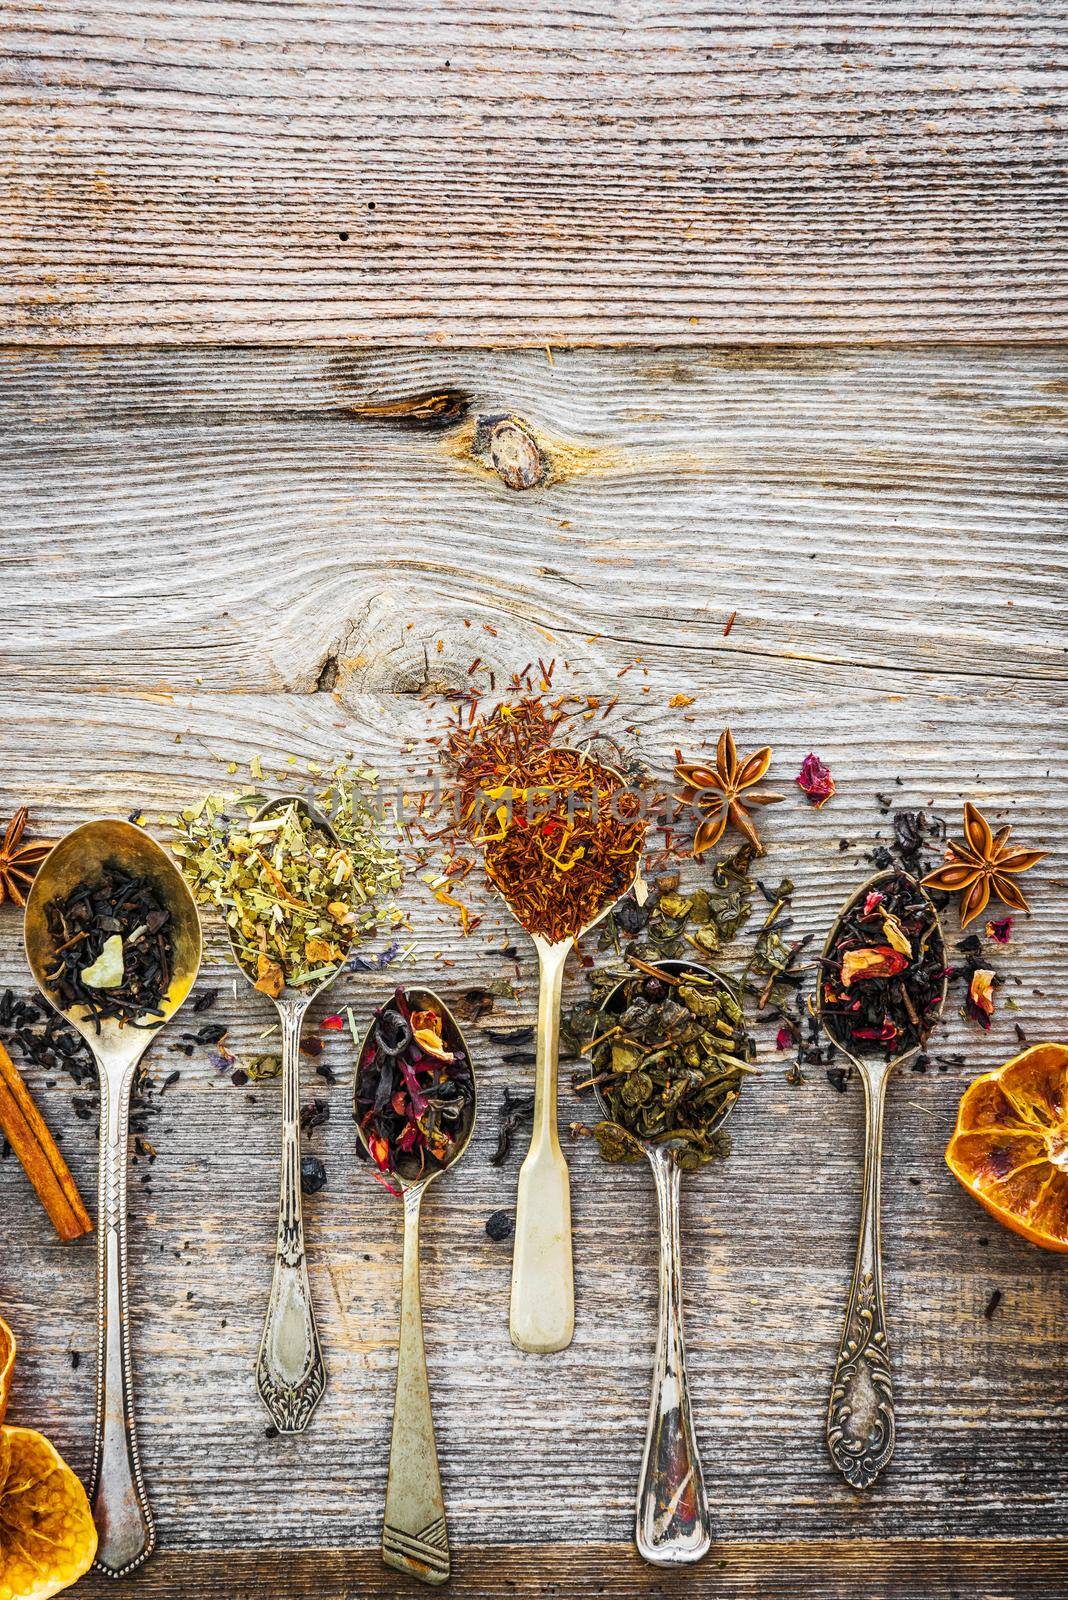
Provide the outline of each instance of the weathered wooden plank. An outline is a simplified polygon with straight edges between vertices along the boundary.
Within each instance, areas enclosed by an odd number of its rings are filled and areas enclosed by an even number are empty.
[[[232,690],[387,691],[498,679],[537,658],[569,659],[578,678],[602,691],[683,680],[725,694],[740,663],[787,658],[801,684],[810,659],[863,666],[869,683],[922,671],[984,679],[1064,677],[1067,381],[1064,352],[850,350],[571,355],[432,353],[353,357],[311,352],[69,352],[44,360],[9,350],[0,395],[0,484],[10,536],[0,553],[0,653],[24,690],[109,684],[150,691],[219,680]],[[483,440],[502,413],[528,420],[547,482],[523,493],[505,487]],[[449,397],[436,428],[367,414],[433,393]]]
[[[649,1572],[627,1546],[600,1545],[572,1550],[544,1544],[494,1547],[461,1553],[454,1563],[453,1590],[477,1600],[506,1600],[523,1595],[597,1597],[608,1591],[622,1600],[643,1596],[731,1596],[733,1600],[766,1600],[770,1593],[826,1600],[864,1595],[866,1600],[928,1600],[932,1593],[1046,1596],[1064,1581],[1068,1561],[1062,1541],[947,1540],[936,1543],[896,1540],[735,1543],[717,1547],[705,1568]],[[284,1600],[315,1594],[325,1600],[379,1600],[415,1600],[424,1590],[402,1576],[382,1570],[375,1551],[332,1551],[292,1549],[279,1553],[182,1552],[166,1554],[138,1575],[138,1588],[148,1597],[171,1596],[184,1584],[187,1592],[216,1592],[223,1584],[229,1600],[260,1600],[265,1591]],[[78,1587],[78,1595],[103,1597],[114,1592],[95,1573]]]
[[[79,0],[56,13],[18,0],[9,9],[1,74],[5,335],[13,340],[52,343],[236,341],[536,343],[1047,338],[1065,329],[1064,177],[1065,12],[1040,0],[1017,0],[1009,7],[901,3],[881,12],[858,4],[756,8],[742,0],[619,9],[546,0],[517,14],[488,3],[407,8],[186,1],[159,10],[136,0]]]

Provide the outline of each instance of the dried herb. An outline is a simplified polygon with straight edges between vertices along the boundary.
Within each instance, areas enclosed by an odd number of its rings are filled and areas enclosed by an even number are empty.
[[[859,893],[841,916],[823,962],[820,983],[820,1017],[829,1035],[847,1049],[862,1054],[897,1055],[925,1043],[941,1009],[946,975],[946,953],[936,914],[927,896],[910,876],[901,872],[882,879],[876,888]]]
[[[17,906],[25,906],[25,892],[29,887],[39,867],[52,848],[51,842],[41,841],[23,844],[23,836],[28,820],[28,808],[21,807],[16,810],[7,826],[0,844],[0,905],[7,899]]]
[[[369,1155],[389,1187],[390,1174],[412,1182],[431,1171],[445,1169],[466,1138],[474,1112],[474,1082],[472,1064],[457,1031],[447,1016],[429,1004],[414,1009],[405,991],[398,987],[391,1002],[377,1009],[358,1062],[355,1099],[357,1120]]]
[[[924,887],[948,893],[960,893],[960,924],[963,929],[985,909],[992,894],[1015,910],[1028,911],[1028,902],[1015,881],[1015,875],[1029,869],[1045,858],[1046,852],[1009,848],[1010,825],[1005,825],[995,834],[975,806],[968,802],[964,806],[964,840],[948,840],[946,864],[922,879]]]
[[[638,973],[615,988],[599,1017],[600,1034],[587,1046],[593,1072],[585,1087],[596,1088],[607,1115],[595,1130],[602,1157],[611,1162],[638,1159],[642,1154],[641,1142],[679,1142],[678,1164],[688,1171],[727,1152],[729,1145],[718,1127],[737,1098],[744,1075],[753,1070],[750,1064],[753,1052],[740,1005],[726,984],[684,966],[671,970],[640,962]]]
[[[65,1010],[78,1005],[92,1021],[98,1034],[104,1020],[116,1020],[122,1025],[157,1027],[164,1020],[162,1008],[171,980],[173,953],[171,914],[151,880],[108,862],[98,878],[82,882],[62,898],[52,899],[44,909],[53,948],[51,966],[45,975],[56,1002]]]
[[[810,752],[803,760],[796,782],[817,809],[822,807],[836,792],[836,786],[829,768],[818,756]]]
[[[742,833],[757,855],[764,855],[764,849],[756,829],[748,816],[748,808],[781,802],[781,795],[757,791],[753,787],[765,776],[772,757],[771,748],[765,746],[740,762],[730,728],[723,730],[718,742],[715,767],[677,761],[675,775],[684,782],[685,788],[678,797],[684,804],[694,804],[704,817],[695,834],[693,852],[698,858],[718,842],[729,824]]]
[[[497,1147],[490,1159],[491,1164],[496,1167],[503,1166],[510,1152],[513,1136],[523,1124],[531,1120],[533,1116],[535,1098],[533,1093],[517,1094],[506,1087],[499,1110],[500,1124]]]
[[[450,728],[442,754],[457,788],[459,834],[479,851],[487,874],[527,931],[555,942],[577,934],[629,886],[638,870],[646,834],[642,796],[620,773],[561,740],[566,720],[534,697],[499,706],[465,726],[461,719]],[[439,898],[459,904],[439,890]]]
[[[295,802],[256,818],[263,796],[250,794],[231,800],[210,794],[175,818],[174,852],[197,901],[215,906],[223,915],[240,964],[258,989],[276,998],[287,985],[298,989],[330,977],[360,940],[386,920],[399,921],[398,909],[380,902],[401,883],[398,859],[381,838],[371,816],[358,811],[350,787],[344,788],[347,808],[335,814],[336,841]]]

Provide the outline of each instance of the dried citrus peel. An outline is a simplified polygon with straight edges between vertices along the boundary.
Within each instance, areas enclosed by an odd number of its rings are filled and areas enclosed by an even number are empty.
[[[962,1096],[956,1128],[946,1151],[946,1162],[956,1178],[999,1222],[1043,1248],[1068,1253],[1068,1045],[1054,1043],[1032,1046],[997,1070],[975,1079]]]
[[[44,1436],[32,1430],[3,1424],[16,1340],[0,1318],[0,1600],[46,1600],[75,1583],[91,1566],[97,1552],[97,1534],[83,1485]]]

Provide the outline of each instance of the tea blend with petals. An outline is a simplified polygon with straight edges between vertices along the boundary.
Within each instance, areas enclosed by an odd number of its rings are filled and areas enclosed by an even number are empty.
[[[883,1054],[888,1058],[924,1045],[940,1013],[947,969],[945,948],[934,907],[919,885],[908,874],[898,873],[859,893],[840,919],[821,968],[821,1021],[828,1034],[849,1051],[865,1055]]]
[[[623,984],[602,1016],[603,1032],[588,1046],[593,1072],[582,1088],[598,1088],[610,1116],[593,1129],[603,1158],[611,1162],[637,1160],[643,1153],[640,1142],[679,1142],[677,1161],[687,1171],[728,1152],[729,1143],[718,1127],[738,1095],[744,1074],[751,1072],[752,1048],[739,1003],[721,980],[711,981],[697,973],[674,973],[637,960],[638,972]]]
[[[555,942],[577,934],[633,883],[647,835],[641,794],[618,772],[561,740],[566,717],[534,697],[503,705],[465,725],[460,719],[449,729],[442,756],[457,786],[460,834],[480,852],[487,874],[527,931]]]
[[[93,1020],[97,1034],[103,1021],[113,1020],[136,1027],[158,1027],[164,1019],[162,1005],[171,982],[173,951],[170,912],[150,878],[132,874],[110,863],[99,878],[81,883],[65,896],[51,900],[45,907],[46,923],[53,942],[52,962],[44,975],[55,1000],[65,1010],[78,1005]]]
[[[258,989],[275,999],[287,985],[298,988],[317,983],[331,975],[361,939],[385,920],[398,921],[399,911],[381,901],[400,885],[400,869],[396,855],[383,841],[369,812],[362,814],[350,803],[347,813],[336,820],[337,842],[294,802],[257,819],[264,797],[255,793],[230,800],[212,793],[175,819],[174,853],[198,903],[214,905],[223,915],[241,965]]]
[[[396,989],[392,1001],[376,1011],[358,1062],[355,1095],[356,1117],[371,1158],[388,1187],[398,1192],[388,1180],[394,1174],[410,1182],[448,1166],[467,1136],[474,1111],[475,1092],[472,1064],[461,1039],[444,1015],[430,1003],[416,1007],[403,988]]]

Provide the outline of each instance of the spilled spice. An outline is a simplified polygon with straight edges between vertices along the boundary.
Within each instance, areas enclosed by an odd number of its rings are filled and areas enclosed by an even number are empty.
[[[441,754],[458,792],[458,836],[479,852],[487,874],[526,930],[554,942],[575,936],[633,883],[647,835],[642,792],[617,771],[561,740],[567,718],[530,696],[466,723],[460,717],[450,728]]]
[[[356,1118],[362,1138],[360,1153],[367,1152],[390,1190],[400,1192],[388,1179],[394,1174],[409,1182],[448,1166],[467,1137],[474,1113],[475,1093],[472,1065],[462,1040],[449,1018],[435,1007],[426,995],[419,998],[427,1003],[414,1006],[404,988],[396,988],[392,1001],[376,1010],[358,1061],[355,1095]]]

